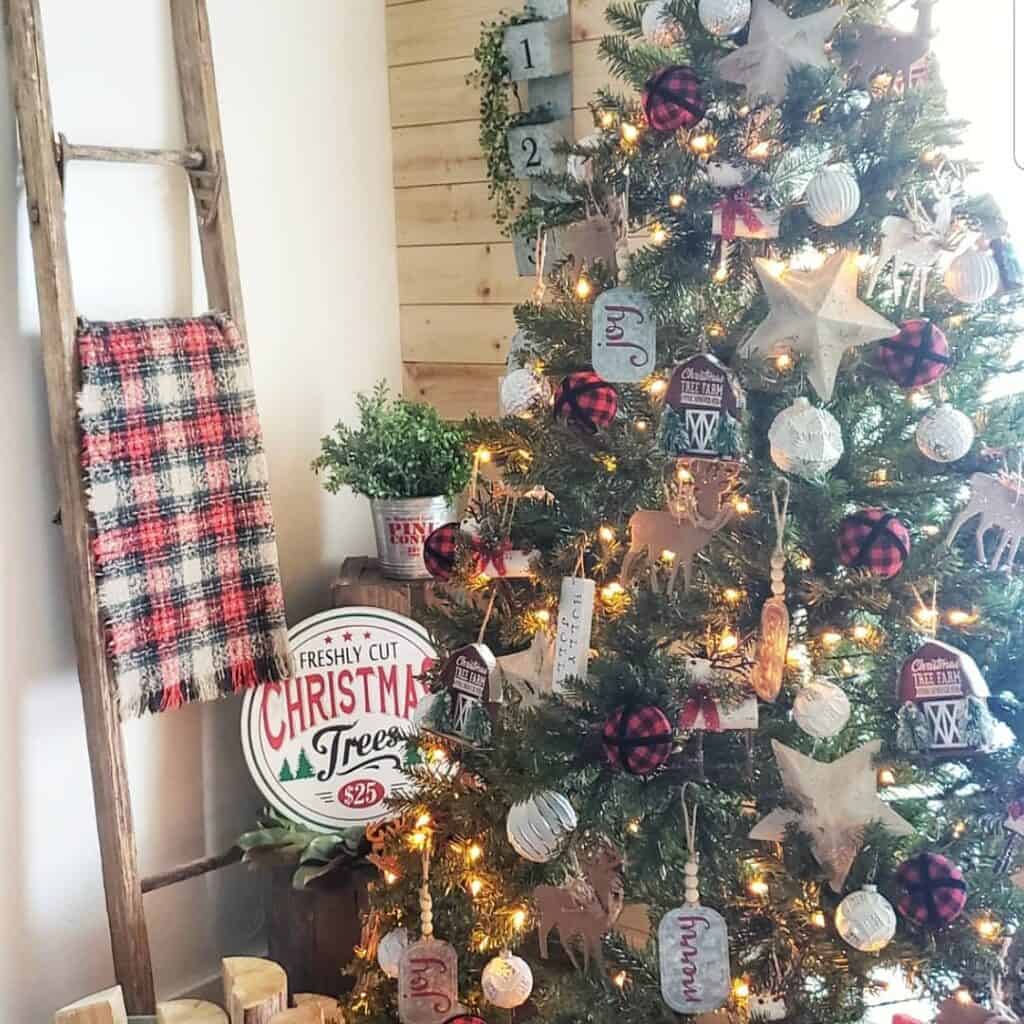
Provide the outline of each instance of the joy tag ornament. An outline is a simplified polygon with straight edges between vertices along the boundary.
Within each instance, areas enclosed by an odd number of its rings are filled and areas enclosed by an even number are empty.
[[[594,303],[592,325],[592,360],[594,371],[606,380],[613,382],[638,382],[651,373],[655,365],[656,343],[656,326],[648,297],[639,291],[623,288],[614,288],[601,294]]]
[[[595,581],[581,577],[565,577],[562,581],[555,646],[555,655],[553,671],[553,690],[560,693],[566,679],[585,677],[587,673],[595,592]]]
[[[670,379],[662,421],[661,435],[663,448],[671,456],[680,457],[686,455],[722,458],[731,458],[740,454],[742,449],[740,418],[745,405],[745,397],[735,378],[714,356],[702,353],[688,358],[676,366]]]
[[[486,644],[477,643],[467,645],[457,650],[441,670],[441,679],[451,697],[451,727],[456,734],[470,740],[481,739],[481,732],[486,732],[489,721],[488,714],[501,700],[501,678],[497,660]]]
[[[698,858],[695,850],[696,806],[690,809],[685,800],[687,784],[683,788],[681,796],[689,857],[685,865],[684,905],[668,912],[662,919],[658,927],[659,968],[662,997],[671,1009],[677,1013],[696,1014],[714,1010],[726,1003],[730,993],[730,969],[727,931],[724,919],[716,910],[699,905],[698,872]]]

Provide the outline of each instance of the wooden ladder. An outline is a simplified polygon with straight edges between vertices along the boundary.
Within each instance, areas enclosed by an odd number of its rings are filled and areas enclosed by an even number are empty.
[[[75,340],[76,316],[65,227],[64,169],[71,160],[92,160],[180,166],[187,174],[194,195],[209,307],[229,313],[245,337],[244,315],[205,0],[169,0],[186,140],[183,151],[73,145],[55,135],[38,0],[2,0],[30,223],[51,434],[52,455],[57,477],[69,594],[85,722],[114,967],[130,1014],[155,1013],[155,997],[151,957],[142,894],[238,860],[238,850],[184,864],[151,878],[141,878],[115,686],[107,658],[89,541],[90,529],[80,458],[80,441],[76,410],[79,374]]]

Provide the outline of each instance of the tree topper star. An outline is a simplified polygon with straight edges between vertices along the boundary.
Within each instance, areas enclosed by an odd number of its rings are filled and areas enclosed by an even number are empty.
[[[815,859],[828,872],[830,888],[840,893],[862,843],[864,827],[877,822],[896,835],[905,836],[913,833],[913,827],[878,797],[876,771],[872,763],[881,748],[881,740],[874,740],[830,763],[819,762],[773,739],[772,745],[786,794],[799,805],[800,810],[777,809],[760,821],[749,834],[752,839],[782,842],[789,824],[794,823],[809,836]]]
[[[857,297],[858,274],[857,254],[841,249],[815,271],[785,271],[779,276],[770,260],[755,259],[755,268],[771,305],[770,314],[740,347],[740,356],[760,355],[770,359],[785,352],[794,352],[807,357],[807,377],[816,392],[823,401],[831,401],[837,372],[845,350],[898,334],[898,327],[875,312]]]
[[[746,86],[748,99],[753,101],[765,95],[780,102],[785,98],[790,70],[805,64],[820,68],[829,66],[824,44],[844,14],[843,7],[834,6],[800,18],[791,18],[767,0],[756,0],[750,23],[748,43],[719,61],[717,68],[719,75],[725,80]]]

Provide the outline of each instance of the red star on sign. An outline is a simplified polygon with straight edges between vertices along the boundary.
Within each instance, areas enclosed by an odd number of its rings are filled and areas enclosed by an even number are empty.
[[[368,640],[372,638],[370,637],[372,636],[371,632],[368,631],[364,633],[364,639]]]
[[[346,642],[351,642],[352,638],[352,634],[350,632],[346,632],[343,636],[343,640]]]

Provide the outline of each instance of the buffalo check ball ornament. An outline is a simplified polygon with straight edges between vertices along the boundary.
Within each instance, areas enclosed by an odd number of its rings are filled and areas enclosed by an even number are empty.
[[[764,96],[780,102],[786,97],[789,71],[802,66],[828,68],[829,62],[825,49],[827,40],[843,16],[843,7],[834,6],[800,18],[792,18],[768,0],[754,0],[747,44],[720,60],[717,66],[718,75],[726,81],[746,86],[748,100],[752,102]]]
[[[804,357],[807,377],[817,395],[826,403],[832,399],[837,372],[845,352],[895,334],[897,327],[857,298],[858,272],[856,253],[842,249],[829,257],[819,269],[811,271],[785,270],[780,276],[772,260],[755,259],[754,266],[771,306],[768,316],[739,348],[741,356],[768,359],[795,353]]]
[[[904,862],[897,870],[896,879],[902,891],[896,906],[902,915],[920,926],[935,929],[951,923],[963,912],[967,898],[967,888],[962,871],[948,858],[939,854],[922,852]]]
[[[811,852],[827,874],[830,887],[836,892],[841,891],[863,843],[865,827],[876,822],[896,837],[913,834],[913,827],[886,804],[877,794],[877,775],[874,762],[881,748],[881,740],[873,740],[831,763],[820,762],[772,739],[772,746],[788,802],[800,810],[778,808],[762,819],[749,834],[751,839],[783,843],[788,828],[793,824],[810,838]]]
[[[901,323],[898,333],[880,342],[878,358],[881,365],[889,378],[901,387],[909,389],[925,386],[934,382],[945,374],[951,363],[950,349],[947,337],[942,330],[927,319],[913,319]]]
[[[433,577],[443,580],[448,579],[454,570],[457,558],[458,542],[461,532],[461,525],[455,521],[438,527],[428,535],[423,547],[423,558],[425,566]]]
[[[630,708],[619,708],[610,715],[604,724],[602,736],[605,755],[611,767],[640,776],[650,775],[663,765],[671,752],[673,732],[669,719],[661,709],[651,704]]]
[[[703,118],[706,107],[701,92],[701,83],[696,73],[691,67],[684,65],[674,65],[656,71],[646,82],[642,96],[642,107],[648,123],[654,130],[666,133],[693,127]]]
[[[908,530],[893,513],[880,508],[866,508],[844,518],[840,523],[837,538],[840,561],[849,568],[866,569],[873,575],[883,578],[891,578],[901,571],[910,551],[911,544]]]
[[[618,396],[616,390],[598,375],[589,371],[578,371],[570,374],[563,379],[556,392],[554,402],[554,414],[556,418],[561,418],[589,433],[594,433],[610,425],[618,412]]]

